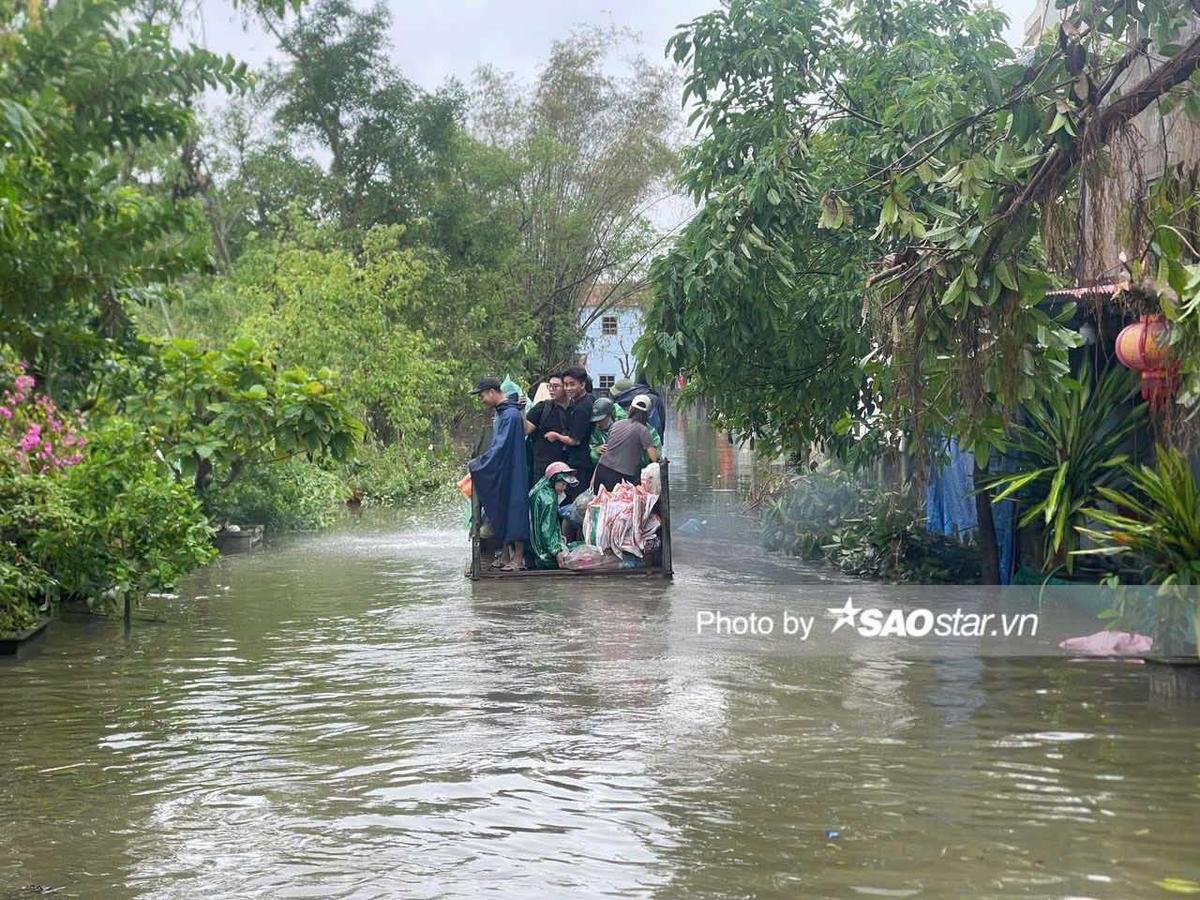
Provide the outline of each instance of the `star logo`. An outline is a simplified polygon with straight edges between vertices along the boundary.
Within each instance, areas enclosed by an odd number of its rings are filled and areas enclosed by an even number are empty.
[[[853,605],[853,598],[848,598],[844,606],[840,608],[828,608],[827,610],[830,614],[838,617],[832,628],[831,633],[835,633],[844,625],[849,625],[853,628],[857,628],[856,618],[861,610]]]

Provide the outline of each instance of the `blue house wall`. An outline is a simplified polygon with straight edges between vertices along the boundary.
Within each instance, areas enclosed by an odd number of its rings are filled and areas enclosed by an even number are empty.
[[[635,366],[633,347],[642,332],[642,311],[634,306],[623,306],[611,309],[595,319],[587,328],[579,352],[582,363],[592,377],[595,389],[608,388],[613,381],[626,377],[633,377]],[[604,334],[605,320],[615,318],[616,334]],[[591,315],[592,308],[585,307],[582,314],[585,321]]]

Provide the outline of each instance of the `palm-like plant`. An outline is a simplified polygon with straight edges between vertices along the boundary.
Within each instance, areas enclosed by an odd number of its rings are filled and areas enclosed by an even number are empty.
[[[1079,527],[1079,532],[1097,542],[1098,546],[1075,552],[1079,554],[1132,555],[1144,565],[1144,578],[1150,584],[1161,585],[1152,597],[1137,593],[1131,598],[1134,607],[1151,614],[1155,631],[1155,647],[1167,655],[1195,644],[1200,633],[1200,608],[1193,585],[1200,585],[1200,489],[1185,457],[1177,451],[1160,447],[1157,451],[1157,469],[1144,466],[1128,470],[1134,494],[1105,487],[1099,491],[1100,496],[1116,506],[1116,510],[1089,508],[1084,512],[1101,527]]]
[[[1078,531],[1097,542],[1099,546],[1076,552],[1080,554],[1132,554],[1146,566],[1145,575],[1147,583],[1165,585],[1200,585],[1200,489],[1185,457],[1177,451],[1159,447],[1157,453],[1157,468],[1142,466],[1128,469],[1132,489],[1139,495],[1106,487],[1098,489],[1099,496],[1116,506],[1117,511],[1094,508],[1085,509],[1085,515],[1102,528],[1079,527]]]
[[[992,479],[987,486],[997,491],[993,503],[1016,497],[1030,504],[1018,523],[1023,527],[1041,518],[1045,527],[1046,569],[1064,566],[1071,572],[1073,559],[1070,553],[1078,543],[1077,529],[1086,519],[1088,509],[1096,505],[1100,490],[1116,486],[1127,477],[1124,466],[1129,457],[1119,451],[1128,436],[1146,417],[1146,404],[1139,404],[1130,412],[1112,419],[1119,406],[1129,400],[1137,389],[1136,377],[1126,369],[1109,369],[1093,382],[1091,364],[1085,359],[1076,378],[1062,380],[1048,396],[1025,407],[1026,423],[1013,427],[1007,446],[1018,454],[1024,468]]]

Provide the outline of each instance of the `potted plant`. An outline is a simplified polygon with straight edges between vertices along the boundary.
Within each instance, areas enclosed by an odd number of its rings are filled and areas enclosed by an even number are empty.
[[[1155,656],[1146,658],[1151,667],[1151,691],[1159,696],[1200,698],[1200,659],[1197,655],[1197,638],[1200,634],[1200,605],[1196,602],[1200,586],[1200,488],[1183,453],[1161,446],[1156,450],[1157,466],[1127,467],[1131,491],[1102,487],[1097,492],[1116,509],[1089,508],[1084,512],[1098,527],[1078,527],[1079,533],[1096,541],[1098,546],[1076,552],[1080,554],[1130,555],[1142,565],[1145,583],[1157,586],[1153,596],[1156,614]]]

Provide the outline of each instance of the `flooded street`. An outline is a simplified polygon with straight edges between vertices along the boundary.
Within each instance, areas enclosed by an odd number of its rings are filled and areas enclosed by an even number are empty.
[[[696,610],[734,592],[782,597],[832,573],[761,552],[740,501],[753,476],[748,456],[692,419],[675,421],[668,435],[675,528],[675,580],[537,579],[473,584],[462,577],[468,543],[461,509],[434,524],[370,512],[327,533],[288,538],[254,554],[225,558],[186,581],[178,601],[149,603],[127,637],[117,621],[59,621],[37,651],[0,667],[0,897],[34,896],[40,885],[64,897],[149,897],[929,896],[1164,897],[1155,880],[1200,878],[1200,709],[1152,706],[1141,666],[1032,657],[907,660],[898,657],[698,652],[686,636]]]

